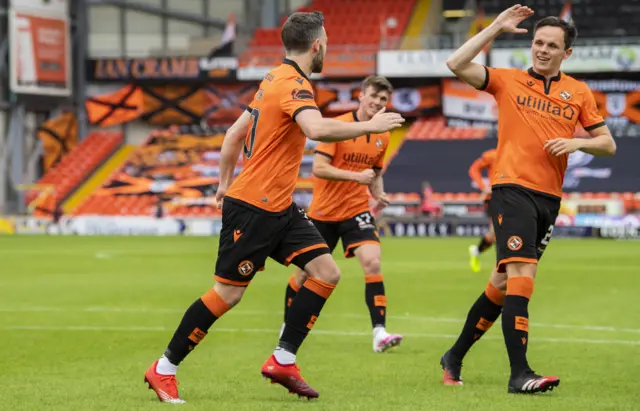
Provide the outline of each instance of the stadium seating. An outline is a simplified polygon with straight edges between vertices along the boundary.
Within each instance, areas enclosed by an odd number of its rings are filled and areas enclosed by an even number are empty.
[[[624,40],[624,36],[640,36],[640,2],[636,0],[583,0],[572,2],[572,17],[578,29],[579,35],[578,44],[584,39],[591,41],[595,39],[616,37]],[[537,0],[525,3],[535,10],[537,18],[544,16],[559,16],[566,0]],[[513,6],[514,2],[509,0],[484,0],[482,4],[487,15],[496,15],[507,8]],[[520,35],[504,34],[495,43],[497,47],[511,40],[522,40]],[[536,19],[528,19],[519,26],[527,29],[531,32],[532,27]]]
[[[65,156],[36,183],[42,185],[52,185],[54,188],[55,197],[58,203],[63,201],[84,181],[105,161],[116,151],[123,141],[123,135],[120,133],[96,132],[88,136]],[[32,191],[27,193],[26,200],[28,204],[37,198],[39,193]],[[41,211],[36,210],[36,215],[41,214]]]
[[[76,215],[139,215],[154,216],[161,203],[165,215],[171,216],[188,217],[214,216],[221,214],[213,199],[219,180],[220,150],[226,127],[218,127],[207,132],[195,133],[191,130],[172,129],[153,132],[148,139],[102,187],[91,195],[75,212]],[[299,187],[301,191],[309,191],[311,187],[310,180],[313,148],[314,144],[309,142],[300,172]],[[236,174],[240,171],[244,160],[240,158],[236,167]]]
[[[407,133],[406,139],[411,140],[437,140],[460,139],[479,139],[487,137],[487,129],[475,127],[447,127],[444,117],[436,117],[434,118],[422,118],[417,120],[412,124]]]
[[[381,0],[314,0],[310,6],[299,9],[299,11],[322,11],[325,17],[325,27],[332,46],[339,45],[374,46],[378,49],[383,37],[392,39],[392,44],[386,43],[386,48],[396,48],[409,21],[415,0],[397,0],[393,1]],[[273,51],[282,54],[281,48],[280,27],[276,28],[257,28],[245,56],[259,52],[261,47],[274,47]]]

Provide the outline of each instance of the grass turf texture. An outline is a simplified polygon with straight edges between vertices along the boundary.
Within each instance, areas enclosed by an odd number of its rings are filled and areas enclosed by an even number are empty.
[[[320,399],[310,403],[287,394],[282,387],[270,385],[260,377],[260,367],[276,345],[281,320],[285,286],[291,271],[270,260],[248,289],[241,304],[216,323],[201,345],[186,359],[179,373],[181,394],[189,403],[182,407],[188,410],[484,410],[638,410],[637,368],[640,355],[640,243],[597,240],[553,240],[541,264],[531,306],[529,361],[536,372],[560,376],[562,383],[556,391],[538,396],[507,395],[508,364],[499,321],[471,351],[463,366],[464,387],[442,387],[439,358],[457,336],[469,307],[484,288],[496,253],[492,249],[483,255],[483,274],[470,273],[466,247],[477,239],[383,239],[383,270],[389,302],[388,331],[406,334],[404,343],[393,352],[381,355],[372,353],[370,324],[364,298],[364,277],[356,262],[335,254],[344,276],[298,356],[304,378],[320,392]],[[186,308],[211,285],[218,238],[166,237],[0,237],[0,333],[4,350],[0,360],[0,408],[8,410],[154,410],[173,406],[159,403],[143,382],[144,371],[163,351]]]

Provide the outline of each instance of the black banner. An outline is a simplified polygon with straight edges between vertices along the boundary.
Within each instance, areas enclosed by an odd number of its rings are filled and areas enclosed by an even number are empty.
[[[236,79],[236,71],[238,63],[235,57],[163,57],[159,58],[148,58],[128,59],[124,58],[110,59],[93,59],[88,61],[87,68],[87,77],[89,81],[102,82],[120,82],[124,81],[133,82],[172,81],[205,81],[212,80],[219,81]]]
[[[393,220],[379,224],[379,231],[382,236],[405,237],[479,237],[486,233],[489,225],[485,222],[456,222],[444,220],[430,220],[411,222],[394,221]],[[640,229],[635,228],[607,229],[597,229],[590,227],[571,227],[555,226],[553,233],[554,238],[582,238],[593,237],[616,238],[640,238]]]
[[[476,192],[468,173],[469,167],[483,152],[497,145],[497,139],[484,139],[482,140],[445,140],[423,141],[405,141],[385,173],[385,186],[388,192],[421,192],[423,182],[429,182],[435,192]],[[617,138],[617,154],[612,157],[596,157],[579,151],[570,155],[563,188],[565,192],[640,192],[640,167],[638,163],[640,155],[640,138]]]

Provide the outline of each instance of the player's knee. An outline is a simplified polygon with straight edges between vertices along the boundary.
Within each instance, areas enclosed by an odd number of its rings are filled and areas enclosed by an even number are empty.
[[[506,273],[508,278],[517,277],[529,277],[535,280],[537,269],[537,264],[533,263],[514,262],[506,264]]]
[[[307,273],[303,270],[299,269],[298,268],[294,274],[294,278],[295,282],[298,286],[299,287],[309,278],[309,274]]]
[[[492,273],[491,276],[490,282],[499,290],[504,294],[506,294],[507,282],[507,276],[506,272],[498,272],[497,268],[495,268]]]
[[[341,277],[341,272],[336,263],[332,261],[332,263],[323,265],[318,271],[316,277],[321,280],[327,283],[333,284],[337,284]]]
[[[367,257],[363,262],[363,268],[366,274],[375,274],[380,273],[381,265],[379,256],[370,256],[372,257]]]
[[[213,288],[218,294],[222,299],[225,302],[232,307],[238,304],[241,300],[246,289],[246,287],[243,287],[225,284],[224,283],[216,282]]]

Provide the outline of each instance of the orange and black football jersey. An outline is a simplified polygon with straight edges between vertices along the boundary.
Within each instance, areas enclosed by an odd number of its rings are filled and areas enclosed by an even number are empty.
[[[588,131],[606,125],[598,110],[594,97],[586,84],[562,73],[550,79],[549,83],[545,85],[545,78],[531,69],[527,70],[491,68],[486,68],[487,76],[485,84],[480,88],[495,96],[498,108],[498,136],[497,157],[491,180],[493,185],[513,184],[561,198],[564,175],[567,167],[568,155],[556,156],[549,155],[544,146],[548,140],[559,138],[572,139],[578,122]]]
[[[290,206],[304,152],[306,138],[295,121],[296,115],[306,109],[318,110],[309,80],[294,61],[285,59],[281,65],[268,73],[262,82],[248,110],[252,118],[245,141],[243,151],[245,160],[244,167],[227,192],[227,196],[234,198],[269,212],[282,212]]]
[[[335,181],[314,178],[313,195],[308,214],[313,219],[323,221],[342,221],[352,217],[362,212],[369,211],[369,200],[368,187],[353,181]],[[381,170],[384,164],[384,158],[389,142],[390,133],[363,135],[353,139],[332,143],[322,143],[316,146],[316,155],[322,155],[331,159],[331,165],[337,168],[356,172],[360,172],[371,168]],[[335,118],[347,122],[358,121],[355,112],[350,112]]]
[[[491,149],[484,152],[480,158],[473,162],[469,169],[469,174],[471,178],[482,192],[485,188],[485,183],[482,176],[482,172],[485,168],[487,171],[487,175],[490,182],[493,177],[493,169],[497,155],[497,149]]]

